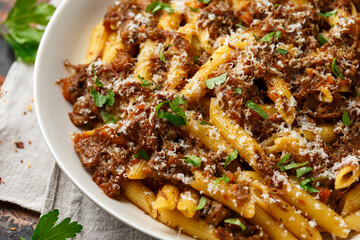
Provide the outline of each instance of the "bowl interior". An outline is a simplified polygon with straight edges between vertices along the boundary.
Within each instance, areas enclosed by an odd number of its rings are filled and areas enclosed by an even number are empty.
[[[114,0],[78,0],[74,1],[70,0],[64,0],[55,13],[46,30],[40,45],[35,65],[35,75],[34,90],[35,104],[37,111],[37,115],[41,130],[50,150],[61,168],[69,177],[78,188],[83,192],[94,202],[102,208],[120,220],[149,235],[162,239],[179,239],[178,235],[175,231],[151,218],[133,204],[125,200],[119,201],[108,198],[91,179],[92,176],[82,167],[78,157],[74,150],[69,134],[81,130],[73,126],[68,117],[68,112],[72,111],[72,106],[63,99],[61,91],[61,87],[54,83],[59,79],[72,74],[63,66],[64,60],[69,59],[73,64],[83,63],[92,29],[98,22],[102,20],[108,6],[112,5]],[[181,235],[181,239],[192,239],[185,235]]]

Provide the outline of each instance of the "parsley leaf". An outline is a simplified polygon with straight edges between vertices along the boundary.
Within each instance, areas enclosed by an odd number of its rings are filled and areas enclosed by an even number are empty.
[[[150,81],[148,81],[143,78],[139,75],[138,76],[139,79],[142,83],[139,85],[146,87],[146,86],[150,86],[154,84],[154,82]]]
[[[193,12],[197,12],[198,10],[198,8],[194,8],[189,6],[190,10]]]
[[[278,167],[279,166],[289,159],[290,157],[289,153],[286,153],[277,164],[276,166]]]
[[[194,62],[197,62],[200,57],[201,56],[194,56],[193,59]]]
[[[145,150],[142,149],[138,151],[133,157],[137,159],[151,160],[150,159],[150,157]]]
[[[343,124],[348,126],[351,125],[351,121],[348,114],[346,110],[345,109],[342,116],[342,120]]]
[[[336,63],[336,57],[334,57],[332,61],[332,70],[335,76],[340,78],[343,79],[344,79],[344,77],[340,72]]]
[[[211,124],[203,120],[200,120],[200,125],[211,125]]]
[[[315,26],[313,26],[314,29],[317,35],[316,34],[316,38],[320,46],[323,46],[328,40],[321,35],[323,34],[320,34]]]
[[[274,3],[274,8],[276,8],[280,5],[277,3],[275,5]]]
[[[180,97],[176,97],[172,102],[166,101],[163,102],[157,105],[156,110],[157,119],[158,118],[165,118],[175,126],[182,126],[186,125],[186,120],[185,109],[178,106],[180,105],[187,104],[186,99]],[[170,108],[175,114],[175,115],[168,112],[164,112],[160,109],[162,105],[167,104],[167,102],[170,106]]]
[[[247,27],[243,26],[242,23],[241,19],[239,19],[239,23],[237,24],[235,24],[235,26],[243,29],[247,29]]]
[[[105,111],[100,111],[101,116],[103,120],[106,124],[111,123],[116,123],[117,121],[115,116]]]
[[[9,13],[7,20],[0,25],[0,29],[1,29],[1,25],[5,25],[8,31],[7,33],[1,30],[0,32],[4,37],[5,41],[10,44],[14,51],[16,58],[21,58],[21,60],[27,63],[34,63],[37,51],[37,50],[45,28],[48,23],[50,18],[55,11],[55,7],[46,3],[41,3],[36,6],[36,0],[17,0],[14,6]],[[35,24],[42,27],[33,26]]]
[[[280,170],[281,171],[285,171],[295,168],[301,167],[307,164],[308,164],[308,162],[302,163],[298,163],[294,162],[296,163],[291,163],[286,165],[282,165],[278,166]]]
[[[329,12],[323,13],[319,12],[319,15],[323,17],[327,17],[334,16],[337,12],[339,10],[336,9],[334,10]]]
[[[239,95],[242,95],[243,91],[241,88],[237,88],[236,91]]]
[[[115,95],[113,91],[109,90],[107,95],[103,95],[98,92],[92,87],[91,88],[90,92],[92,96],[96,106],[101,107],[105,106],[103,105],[105,104],[109,106],[111,106],[114,104],[115,100]]]
[[[169,13],[170,14],[172,14],[174,11],[169,4],[162,2],[160,2],[156,0],[157,1],[155,1],[147,6],[145,10],[146,13],[149,13],[154,14],[160,11],[161,10],[163,10]]]
[[[182,159],[186,162],[190,163],[194,166],[198,168],[202,167],[201,166],[201,158],[198,157],[193,155],[185,155],[185,157],[184,155],[185,159]]]
[[[273,38],[273,36],[275,40],[278,40],[281,36],[281,32],[279,31],[274,31],[270,33],[265,35],[264,37],[260,39],[260,41],[269,42],[267,43],[272,43]]]
[[[193,210],[195,211],[200,210],[204,208],[206,204],[207,203],[206,198],[202,197],[201,198],[199,201],[198,206]]]
[[[219,178],[215,181],[214,186],[214,187],[222,181],[225,181],[223,182],[227,183],[231,180],[230,179],[227,175],[221,175],[223,176]]]
[[[259,106],[252,101],[250,100],[248,101],[247,102],[246,106],[257,113],[262,117],[265,119],[268,119],[269,117],[267,113]]]
[[[214,89],[215,85],[219,85],[218,86],[225,82],[227,77],[227,73],[224,74],[210,79],[209,79],[204,82],[206,82],[206,86],[210,89]]]
[[[159,55],[160,60],[164,62],[165,64],[166,60],[166,59],[164,55],[164,50],[165,50],[173,45],[174,44],[169,44],[169,45],[162,49]]]
[[[41,217],[35,230],[32,239],[41,240],[53,239],[54,240],[63,240],[63,239],[76,237],[76,234],[82,230],[82,226],[76,222],[71,222],[71,218],[66,218],[57,225],[54,224],[58,221],[59,211],[60,210],[56,209],[52,211]]]
[[[318,192],[318,190],[310,186],[309,184],[311,181],[318,180],[315,178],[309,178],[307,179],[306,179],[300,182],[300,186],[304,189],[309,192]]]
[[[201,3],[208,4],[210,1],[211,0],[196,0]]]
[[[281,54],[285,55],[289,52],[288,51],[284,49],[279,48],[275,50],[277,52]]]
[[[254,33],[253,36],[257,42],[258,41],[260,40]]]
[[[229,154],[224,164],[224,168],[228,167],[227,166],[227,164],[228,164],[237,158],[238,154],[238,150],[236,149],[230,154]]]
[[[307,173],[311,171],[312,171],[312,167],[304,167],[300,168],[296,170],[296,174],[297,178],[298,178]]]
[[[97,75],[96,72],[94,65],[91,65],[92,67],[94,77],[96,86],[100,87],[104,86],[103,85],[99,80]]]
[[[226,223],[228,223],[233,224],[239,226],[241,226],[239,227],[243,230],[241,231],[244,231],[246,230],[246,226],[243,224],[242,224],[240,220],[236,218],[230,218],[223,221]]]

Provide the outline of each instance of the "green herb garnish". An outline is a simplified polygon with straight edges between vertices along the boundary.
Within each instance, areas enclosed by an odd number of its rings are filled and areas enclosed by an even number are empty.
[[[100,87],[104,86],[103,85],[99,80],[97,75],[96,72],[94,65],[91,65],[92,67],[94,77],[96,86]]]
[[[36,0],[16,0],[14,7],[10,11],[6,20],[0,24],[0,33],[4,38],[7,43],[11,46],[14,51],[16,58],[21,58],[22,61],[26,63],[33,63],[35,60],[36,54],[45,28],[55,10],[55,7],[47,3],[41,3],[36,6]],[[7,32],[3,31],[2,25],[7,28]]]
[[[312,193],[313,192],[318,192],[318,190],[310,186],[309,183],[315,180],[317,180],[317,178],[310,178],[306,179],[300,182],[300,186],[307,191]]]
[[[242,23],[241,19],[239,19],[239,23],[237,24],[235,24],[235,26],[243,29],[247,29],[247,27],[243,26]]]
[[[256,41],[257,41],[261,40],[254,34],[252,34]]]
[[[197,62],[200,57],[201,56],[194,56],[193,59],[194,62]]]
[[[257,113],[262,117],[265,119],[268,119],[269,117],[269,115],[259,106],[252,101],[250,100],[248,101],[247,102],[246,106]]]
[[[210,89],[214,89],[215,85],[219,85],[218,86],[225,82],[227,77],[227,73],[224,74],[210,79],[209,79],[204,82],[206,82],[206,86]]]
[[[315,26],[313,27],[317,35],[316,34],[316,38],[320,46],[323,46],[328,40],[321,35],[323,34],[320,34]]]
[[[146,87],[146,86],[150,86],[154,84],[154,82],[150,81],[148,81],[143,78],[139,75],[138,76],[139,79],[142,83],[139,85]]]
[[[243,224],[242,224],[240,220],[236,218],[232,218],[224,220],[225,223],[228,223],[233,224],[239,226],[241,226],[239,227],[243,230],[241,231],[244,231],[246,230],[246,226]]]
[[[139,159],[150,160],[150,157],[145,150],[142,149],[140,150],[133,156],[135,159]]]
[[[200,197],[202,198],[199,200],[198,206],[193,210],[196,211],[200,210],[204,208],[207,202],[207,201],[204,197]]]
[[[327,17],[334,16],[337,12],[339,10],[336,9],[334,10],[329,12],[323,13],[319,12],[319,15],[323,17]]]
[[[239,95],[242,95],[243,91],[241,88],[237,88],[236,91]]]
[[[279,31],[274,31],[270,33],[265,35],[264,37],[260,39],[260,41],[269,42],[267,43],[272,43],[273,37],[276,41],[277,40],[281,37],[281,32]]]
[[[156,0],[156,1],[150,4],[146,7],[145,12],[148,13],[154,14],[162,10],[163,10],[169,13],[170,14],[172,14],[174,11],[169,4],[162,2],[160,2]]]
[[[201,3],[208,4],[210,1],[211,0],[196,0]]]
[[[160,60],[164,62],[165,64],[166,60],[166,59],[164,55],[164,51],[173,45],[174,44],[169,44],[169,45],[162,49],[159,55]]]
[[[101,116],[103,120],[106,124],[112,123],[116,123],[117,121],[115,116],[105,111],[100,111]]]
[[[202,167],[201,166],[201,158],[198,157],[193,155],[185,155],[184,157],[186,158],[182,160],[184,160],[184,161],[189,163],[198,168]]]
[[[71,223],[71,218],[66,218],[57,225],[54,224],[58,221],[59,211],[60,210],[56,209],[52,211],[41,217],[33,234],[32,239],[41,240],[46,240],[50,239],[55,240],[64,240],[64,239],[76,237],[77,233],[80,233],[83,227],[75,221]]]
[[[222,181],[225,181],[223,182],[227,183],[231,180],[230,179],[227,175],[221,175],[223,176],[219,178],[215,181],[214,186],[214,187]]]
[[[285,171],[295,168],[301,167],[309,163],[307,162],[303,163],[291,163],[286,165],[282,165],[278,166],[280,170],[281,171]]]
[[[198,8],[194,8],[189,6],[190,10],[193,12],[197,12],[198,10]]]
[[[228,164],[237,158],[238,154],[238,150],[236,149],[231,153],[229,154],[224,164],[224,168],[226,168]]]
[[[284,49],[279,48],[275,50],[277,52],[281,54],[285,55],[289,52],[288,51]]]
[[[336,57],[334,57],[332,61],[332,70],[335,76],[340,78],[343,79],[344,79],[344,77],[340,72],[336,63]]]
[[[187,100],[180,97],[176,97],[172,102],[166,101],[161,103],[157,105],[156,110],[157,118],[165,118],[175,126],[181,126],[186,125],[186,120],[185,109],[178,106],[188,103],[185,101]],[[170,105],[170,109],[175,113],[175,115],[171,113],[160,110],[161,106],[168,103]]]
[[[345,109],[342,116],[342,120],[343,124],[348,126],[351,125],[351,121],[349,116],[346,110]]]
[[[115,100],[115,95],[113,91],[109,90],[107,95],[103,95],[98,92],[92,87],[91,88],[90,92],[92,96],[96,106],[101,107],[105,104],[109,106],[111,106],[114,104]]]
[[[277,164],[276,166],[278,167],[279,166],[289,159],[290,157],[289,153],[286,153]]]
[[[296,174],[297,178],[298,178],[307,173],[311,171],[312,171],[312,167],[302,167],[296,170]]]
[[[203,120],[200,120],[200,125],[211,125],[211,124]]]

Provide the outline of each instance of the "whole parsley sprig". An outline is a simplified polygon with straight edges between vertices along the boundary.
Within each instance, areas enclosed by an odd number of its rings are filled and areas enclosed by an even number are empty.
[[[9,13],[7,18],[4,22],[0,23],[0,33],[8,44],[13,48],[16,58],[20,58],[23,62],[32,63],[35,61],[36,54],[45,28],[55,10],[55,7],[49,4],[45,3],[36,4],[36,0],[17,0],[14,6]]]
[[[66,218],[56,225],[55,225],[58,220],[59,212],[60,210],[56,209],[46,214],[41,217],[33,234],[32,240],[49,240],[47,239],[56,240],[64,240],[70,238],[76,237],[77,234],[80,233],[83,227],[75,221],[71,223],[71,218]],[[21,240],[25,240],[24,238],[20,238]]]

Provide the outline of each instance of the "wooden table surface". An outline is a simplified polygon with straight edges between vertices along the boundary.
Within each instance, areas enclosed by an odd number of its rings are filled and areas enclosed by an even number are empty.
[[[17,240],[21,237],[27,240],[31,239],[33,232],[39,219],[39,213],[32,211],[24,209],[17,205],[10,203],[0,201],[0,240],[5,240],[12,239]],[[6,79],[5,77],[11,64],[14,60],[14,55],[10,47],[6,43],[2,37],[0,37],[0,87]],[[7,14],[14,4],[15,0],[0,0],[0,23],[7,19]],[[50,1],[48,0],[37,0],[39,2]]]

